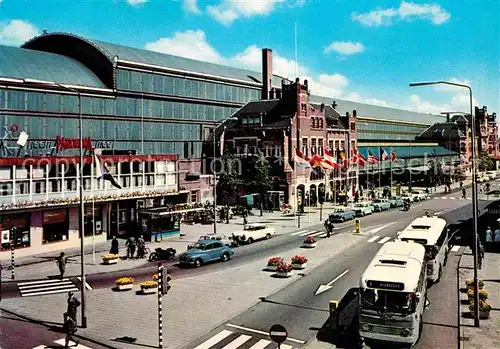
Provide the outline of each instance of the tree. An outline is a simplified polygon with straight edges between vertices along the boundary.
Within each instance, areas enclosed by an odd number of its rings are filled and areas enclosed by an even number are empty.
[[[494,165],[493,161],[490,157],[486,152],[481,152],[480,156],[479,154],[478,169],[480,171],[489,171],[494,169]]]
[[[224,197],[224,201],[227,205],[230,197],[234,197],[241,183],[240,177],[241,171],[241,167],[238,159],[233,154],[229,152],[225,152],[221,159],[221,169],[214,169],[218,177],[217,188],[218,193]],[[229,223],[229,211],[225,213],[226,223]]]
[[[250,164],[249,169],[249,181],[247,182],[249,185],[249,189],[254,192],[259,194],[261,204],[260,207],[260,216],[264,215],[263,214],[263,200],[266,194],[273,186],[273,182],[270,177],[270,162],[266,159],[262,153],[257,154],[259,155],[254,156]]]

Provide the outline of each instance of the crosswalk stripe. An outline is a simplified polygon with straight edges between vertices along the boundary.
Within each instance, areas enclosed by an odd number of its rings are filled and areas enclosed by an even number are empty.
[[[246,335],[240,335],[240,336],[224,347],[221,349],[236,349],[253,337]]]
[[[321,233],[321,235],[315,235],[315,237],[321,238],[325,238],[327,235],[327,233],[323,233],[325,232]]]
[[[263,349],[267,347],[271,342],[271,341],[263,339],[261,339],[255,344],[251,347],[247,349]]]
[[[57,280],[44,280],[25,282],[19,283],[17,284],[21,297],[35,296],[52,294],[61,293],[72,291],[78,291],[78,289],[74,283],[68,278],[65,278]]]
[[[460,246],[458,245],[456,245],[452,247],[451,251],[454,252],[458,252],[460,248]]]
[[[392,238],[390,237],[385,237],[379,241],[377,242],[380,244],[382,244],[386,242]]]
[[[321,231],[322,232],[317,232],[313,234],[309,235],[313,237],[317,237],[317,236],[325,234],[325,232]]]
[[[19,283],[16,285],[21,286],[29,285],[44,284],[53,283],[57,283],[65,281],[69,281],[69,278],[65,278],[61,279],[52,279],[46,280],[32,281]]]
[[[291,345],[281,344],[280,349],[293,349],[293,347]]]
[[[73,345],[77,344],[72,341],[70,341],[69,346],[76,349],[92,349],[88,347],[80,344],[77,345],[79,346],[75,346]],[[56,344],[64,346],[65,344],[65,339],[63,338],[53,342],[56,343]]]
[[[291,235],[296,236],[301,234],[305,232],[307,232],[307,230],[303,230],[303,231],[296,232],[289,235]]]
[[[372,237],[372,238],[368,240],[368,242],[372,242],[376,241],[379,237],[380,236],[376,236]]]
[[[232,331],[224,330],[223,330],[198,346],[193,349],[209,349],[229,336],[233,333]]]
[[[78,288],[74,287],[70,288],[66,288],[58,290],[48,291],[44,291],[36,292],[25,294],[22,293],[21,296],[24,297],[34,296],[43,295],[53,294],[69,292],[70,291],[74,291],[72,292],[78,291]]]
[[[55,288],[61,286],[73,285],[73,283],[72,282],[68,280],[69,281],[63,281],[59,283],[40,284],[34,285],[30,285],[18,286],[20,290],[24,290],[28,291],[31,289],[43,288],[46,289]]]
[[[317,232],[315,231],[309,231],[305,232],[299,235],[300,236],[306,236]]]
[[[93,290],[89,283],[87,282],[85,282],[85,286],[87,290]],[[77,277],[77,278],[80,282],[80,284],[82,280],[81,277]]]

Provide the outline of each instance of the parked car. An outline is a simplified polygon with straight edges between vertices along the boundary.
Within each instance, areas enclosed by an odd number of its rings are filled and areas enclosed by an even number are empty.
[[[414,191],[410,194],[413,195],[417,198],[416,199],[415,201],[421,201],[426,200],[430,198],[429,194],[426,193],[422,191]]]
[[[343,222],[345,221],[354,219],[356,217],[356,213],[355,211],[351,209],[346,207],[347,208],[337,208],[332,211],[329,215],[328,219],[332,222]]]
[[[399,207],[403,207],[404,205],[404,201],[402,197],[394,196],[393,196],[389,199],[388,200],[392,208]]]
[[[264,224],[253,223],[245,225],[242,231],[233,234],[233,241],[239,244],[243,244],[247,243],[250,244],[257,240],[268,239],[275,235],[275,229]]]
[[[406,193],[402,195],[401,198],[404,201],[409,200],[411,204],[412,203],[415,201],[415,195],[407,193]]]
[[[229,247],[225,245],[220,241],[212,239],[206,240],[201,240],[197,242],[194,246],[187,251],[179,255],[179,260],[181,265],[192,265],[196,267],[199,267],[207,262],[211,262],[219,260],[225,262],[229,260],[234,254],[234,251]]]
[[[215,240],[220,241],[225,245],[229,247],[233,245],[232,241],[232,237],[224,235],[205,235],[199,237],[198,241],[205,240]],[[189,249],[193,248],[194,244],[190,244],[192,245],[188,245],[187,249],[189,250]]]
[[[368,215],[373,213],[373,207],[370,203],[366,202],[361,202],[363,203],[358,203],[354,205],[353,209],[356,213],[357,216],[363,216]]]
[[[374,207],[374,211],[376,212],[380,212],[385,210],[389,210],[391,207],[391,205],[387,200],[383,199],[376,199],[372,201],[372,206]]]

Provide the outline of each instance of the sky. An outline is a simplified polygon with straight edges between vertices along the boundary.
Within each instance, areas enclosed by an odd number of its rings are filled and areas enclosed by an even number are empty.
[[[447,111],[469,112],[469,97],[467,89],[443,85],[409,88],[408,83],[414,82],[442,80],[471,85],[474,96],[474,105],[487,106],[489,113],[500,111],[500,0],[428,0],[416,1],[368,0],[95,0],[0,0],[0,44],[18,46],[45,29],[50,32],[69,32],[93,39],[182,56],[195,59],[261,71],[261,48],[272,48],[274,56],[274,73],[292,79],[298,75],[301,79],[308,78],[311,94],[378,105],[436,114]]]

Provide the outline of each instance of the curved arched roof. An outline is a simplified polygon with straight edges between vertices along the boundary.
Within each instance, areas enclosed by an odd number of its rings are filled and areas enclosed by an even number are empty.
[[[51,53],[0,45],[0,77],[8,78],[21,79],[27,78],[54,82],[62,84],[80,85],[91,87],[104,88],[105,86],[101,80],[89,69],[84,65],[77,61],[68,57]]]

